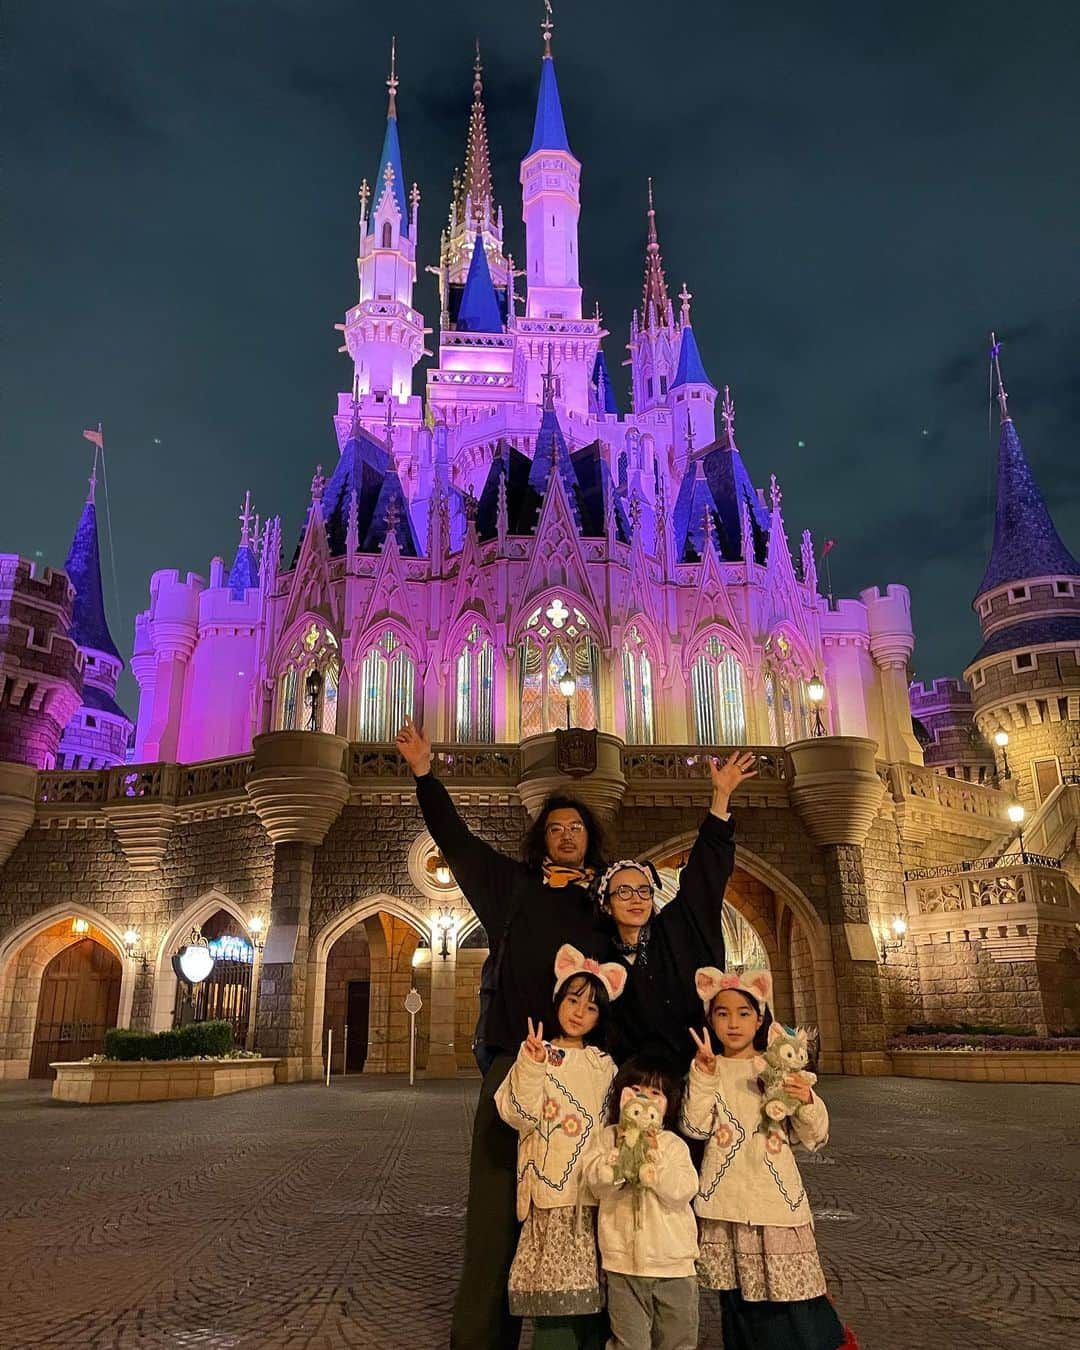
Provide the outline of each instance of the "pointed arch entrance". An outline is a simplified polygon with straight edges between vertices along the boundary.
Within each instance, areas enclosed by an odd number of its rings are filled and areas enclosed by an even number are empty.
[[[55,1078],[51,1063],[76,1061],[103,1052],[106,1031],[116,1026],[122,976],[122,962],[111,950],[87,935],[64,947],[49,960],[42,971],[28,1078]]]

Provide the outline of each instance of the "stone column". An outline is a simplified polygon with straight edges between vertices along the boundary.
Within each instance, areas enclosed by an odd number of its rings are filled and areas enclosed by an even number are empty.
[[[793,743],[788,749],[795,772],[789,798],[811,837],[821,849],[825,877],[826,918],[835,979],[843,1070],[854,1074],[886,1074],[891,1068],[884,1046],[885,1028],[877,944],[870,923],[862,850],[881,803],[884,787],[876,773],[874,741],[852,737],[826,737]]]
[[[443,960],[440,954],[441,942],[437,931],[433,931],[431,938],[432,946],[429,1034],[429,1048],[425,1076],[429,1078],[449,1078],[457,1076],[457,1069],[455,1045],[455,1000],[457,943],[456,933],[448,940],[449,956]]]
[[[275,850],[269,927],[260,976],[255,1038],[260,1053],[279,1058],[278,1081],[320,1076],[320,1047],[308,1044],[304,1028],[315,1024],[304,1005],[308,992],[308,975],[312,873],[315,853],[349,796],[349,785],[343,767],[348,743],[344,738],[317,732],[285,731],[256,736],[253,743],[254,767],[246,789]]]
[[[870,633],[870,653],[878,669],[881,688],[883,742],[879,747],[879,754],[890,763],[903,762],[922,766],[924,754],[913,732],[908,687],[907,665],[914,648],[914,636],[911,623],[909,591],[902,585],[889,585],[883,597],[876,587],[861,592],[860,597],[867,607]]]

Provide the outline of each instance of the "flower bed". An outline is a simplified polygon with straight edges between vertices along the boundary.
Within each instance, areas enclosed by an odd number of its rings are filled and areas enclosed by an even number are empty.
[[[1016,1050],[956,1046],[952,1048],[892,1049],[890,1053],[893,1075],[974,1082],[1025,1083],[1064,1083],[1080,1085],[1080,1049],[1065,1048],[1053,1053],[1038,1049]]]
[[[886,1046],[890,1050],[987,1051],[1080,1051],[1080,1036],[1050,1036],[966,1033],[952,1033],[903,1034],[889,1039]]]
[[[101,1058],[50,1065],[56,1072],[52,1093],[53,1100],[82,1104],[142,1102],[215,1097],[274,1084],[278,1060],[241,1053],[220,1058],[202,1058],[120,1061]]]

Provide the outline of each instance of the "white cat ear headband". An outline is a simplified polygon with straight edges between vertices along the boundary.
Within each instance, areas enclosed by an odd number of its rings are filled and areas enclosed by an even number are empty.
[[[695,975],[695,987],[708,1015],[715,995],[731,989],[749,995],[760,1008],[769,1007],[771,1011],[773,986],[771,973],[765,969],[748,969],[740,973],[722,971],[714,967],[699,968]]]
[[[613,875],[621,870],[632,869],[642,872],[650,876],[656,893],[663,891],[663,883],[655,866],[649,861],[644,862],[633,859],[621,859],[612,864],[601,876],[597,883],[596,894],[602,906],[607,897],[610,881]]]
[[[569,944],[564,944],[557,952],[554,966],[556,978],[554,994],[573,976],[583,974],[591,975],[600,981],[612,1001],[620,996],[625,986],[627,975],[626,968],[617,962],[600,963],[591,958],[586,958],[583,953]]]

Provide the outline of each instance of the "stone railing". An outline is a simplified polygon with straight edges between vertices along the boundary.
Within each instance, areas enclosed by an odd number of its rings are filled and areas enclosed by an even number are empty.
[[[1068,878],[1055,860],[1045,860],[1026,853],[1021,861],[1020,855],[1005,855],[1000,866],[974,865],[963,871],[960,867],[919,870],[939,875],[927,876],[905,874],[905,889],[912,926],[917,928],[917,917],[985,910],[987,906],[1048,905],[1067,909],[1073,904],[1073,892]]]
[[[928,768],[899,763],[878,766],[878,773],[895,802],[904,802],[912,800],[929,802],[949,810],[961,813],[994,823],[996,829],[1005,821],[1005,798],[997,789],[940,774]]]
[[[515,786],[521,777],[520,751],[518,745],[505,744],[501,745],[435,745],[432,750],[439,778],[453,782],[493,783]],[[351,785],[355,786],[369,780],[405,782],[411,779],[410,771],[394,745],[367,743],[354,743],[349,746],[346,758],[346,773]]]
[[[133,801],[177,801],[222,794],[242,795],[253,764],[253,756],[248,755],[187,765],[160,763],[145,765],[119,766],[105,770],[71,771],[54,770],[40,773],[37,780],[37,802],[46,807],[94,807]]]
[[[787,784],[792,776],[787,755],[783,748],[773,746],[759,747],[750,746],[722,747],[715,750],[689,746],[650,746],[631,745],[621,748],[622,772],[630,784],[642,781],[686,782],[696,780],[709,780],[708,761],[710,754],[725,758],[734,750],[754,754],[757,761],[757,784]]]

